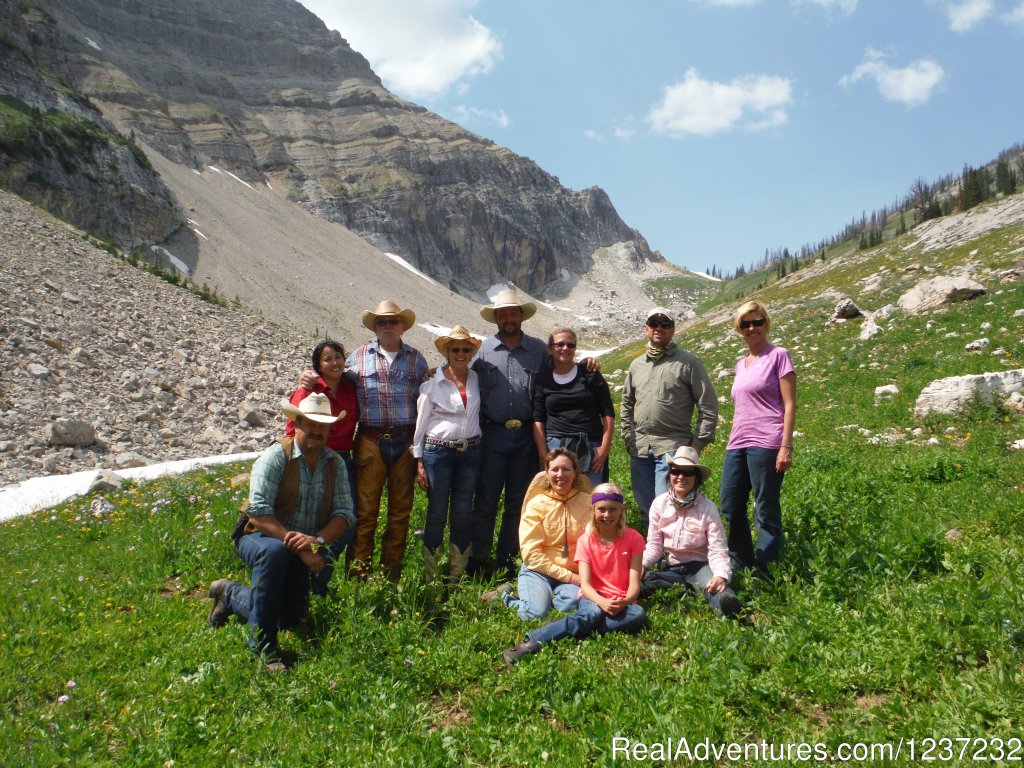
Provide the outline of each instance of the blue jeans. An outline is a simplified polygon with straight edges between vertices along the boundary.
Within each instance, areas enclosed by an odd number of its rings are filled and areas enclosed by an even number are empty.
[[[685,585],[694,592],[704,597],[716,615],[722,616],[721,599],[727,595],[735,598],[735,594],[729,585],[722,591],[713,595],[706,591],[707,584],[714,578],[714,574],[707,562],[692,561],[675,566],[668,566],[660,570],[650,571],[644,576],[641,586],[641,596],[646,597],[659,589],[665,589],[677,585]]]
[[[446,522],[450,525],[449,533],[450,543],[464,553],[470,544],[474,494],[481,458],[481,448],[479,443],[468,447],[464,451],[428,443],[424,445],[423,462],[429,485],[427,510],[423,544],[433,553],[442,543]]]
[[[782,529],[780,495],[784,474],[776,471],[775,466],[778,449],[754,448],[726,450],[721,479],[720,510],[728,525],[728,544],[731,557],[742,567],[754,566],[763,572],[779,558],[782,545]],[[747,513],[747,502],[753,489],[755,506],[754,519],[757,535],[756,549],[753,543]]]
[[[298,556],[291,553],[282,541],[258,532],[240,537],[236,547],[237,554],[252,568],[251,587],[233,581],[224,592],[233,612],[250,625],[249,644],[253,649],[272,655],[278,651],[278,630],[297,626],[307,611],[311,575]]]
[[[649,450],[647,456],[630,456],[630,471],[633,494],[640,511],[641,521],[639,532],[646,538],[648,532],[650,508],[655,498],[669,490],[668,473],[668,461],[671,457],[672,453],[656,455]]]
[[[505,493],[504,511],[498,535],[495,563],[498,569],[512,571],[519,548],[518,529],[521,510],[527,487],[539,468],[531,424],[527,423],[517,429],[512,430],[500,425],[485,424],[482,429],[481,460],[473,511],[473,528],[471,542],[474,571],[481,571],[481,566],[490,562],[498,504],[503,488]]]
[[[340,561],[346,549],[354,538],[356,526],[352,525],[335,541],[328,545],[328,552],[325,558],[325,567],[320,573],[311,575],[311,590],[313,594],[321,597],[326,596],[329,582],[332,576],[335,564]],[[352,508],[354,513],[356,503],[355,480],[355,468],[349,452],[339,452],[346,469],[352,501]]]
[[[582,455],[577,454],[580,472],[589,478],[592,488],[604,482],[605,468],[598,472],[590,472],[590,466],[593,453],[600,445],[600,441],[587,440],[589,452]],[[574,451],[580,442],[574,437],[562,437],[546,436],[546,444],[549,451],[560,446],[568,447]]]
[[[514,609],[521,620],[543,618],[553,607],[561,612],[567,613],[576,609],[579,596],[579,587],[530,570],[523,566],[519,571],[517,587],[518,599],[504,593],[502,598],[506,606]]]
[[[565,618],[552,622],[528,633],[529,639],[541,646],[566,637],[582,639],[596,632],[600,634],[617,631],[631,633],[638,632],[643,626],[646,620],[645,610],[635,603],[628,606],[616,616],[609,616],[595,603],[581,596],[578,610]]]

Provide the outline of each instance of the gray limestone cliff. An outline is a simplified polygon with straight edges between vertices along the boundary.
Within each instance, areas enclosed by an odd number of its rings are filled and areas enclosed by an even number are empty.
[[[559,281],[564,271],[580,274],[589,270],[595,249],[626,242],[638,261],[661,261],[638,232],[625,224],[602,189],[569,190],[533,162],[388,92],[363,57],[295,0],[177,0],[174,4],[147,0],[36,0],[38,6],[57,19],[70,80],[118,126],[176,162],[197,168],[211,164],[249,180],[285,184],[292,199],[319,216],[342,224],[383,250],[397,253],[452,289],[475,297],[495,282],[511,281],[532,292]]]

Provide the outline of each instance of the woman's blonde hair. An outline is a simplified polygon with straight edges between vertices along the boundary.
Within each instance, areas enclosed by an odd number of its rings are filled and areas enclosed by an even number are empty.
[[[602,483],[593,488],[592,495],[603,494],[615,494],[624,499],[624,491],[618,484],[610,483]],[[620,513],[616,529],[616,536],[621,535],[626,527],[626,513],[624,501],[617,502],[620,509]],[[597,536],[597,527],[594,515],[595,505],[592,500],[591,509],[591,519],[589,527],[593,535]]]
[[[733,318],[733,325],[734,329],[737,333],[741,333],[740,322],[741,318],[745,315],[752,312],[758,312],[765,319],[765,327],[764,331],[767,336],[771,326],[771,320],[770,315],[765,305],[757,301],[752,300],[746,302],[739,307],[736,311]]]

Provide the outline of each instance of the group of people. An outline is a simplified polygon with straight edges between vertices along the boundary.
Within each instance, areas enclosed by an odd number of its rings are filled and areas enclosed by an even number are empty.
[[[607,477],[615,417],[610,391],[593,358],[576,363],[577,334],[570,328],[555,329],[545,343],[521,330],[537,306],[506,289],[479,312],[497,331],[481,342],[459,324],[434,342],[445,362],[435,370],[401,337],[415,322],[415,314],[388,299],[362,314],[363,325],[376,337],[347,356],[337,341],[320,342],[283,412],[289,417],[285,436],[257,459],[252,472],[249,501],[236,529],[236,552],[252,569],[251,586],[221,578],[211,584],[209,624],[222,627],[234,614],[249,625],[249,643],[273,669],[283,668],[277,645],[278,630],[296,625],[307,612],[309,594],[325,594],[333,564],[344,563],[350,578],[365,579],[372,573],[382,495],[387,491],[387,509],[378,567],[387,579],[400,579],[416,484],[429,496],[422,543],[425,580],[437,580],[446,528],[448,532],[448,578],[454,583],[465,575],[511,581],[517,556],[522,557],[515,588],[504,582],[483,597],[511,607],[523,619],[541,618],[553,607],[569,616],[530,633],[527,640],[503,654],[508,664],[558,638],[639,629],[646,617],[636,598],[679,583],[703,594],[717,614],[737,616],[741,605],[729,585],[736,568],[752,567],[767,576],[782,547],[779,490],[791,460],[796,376],[788,352],[767,342],[770,320],[766,307],[750,301],[738,309],[733,324],[751,352],[737,363],[733,394],[736,410],[721,480],[721,505],[730,527],[727,535],[717,508],[700,490],[711,470],[700,462],[700,451],[714,439],[718,417],[716,391],[699,357],[674,344],[675,319],[666,308],[654,308],[646,319],[647,349],[629,367],[622,396],[619,425],[628,452],[633,493],[640,512],[640,534],[626,526],[625,493]],[[756,547],[746,514],[749,492],[755,495]]]

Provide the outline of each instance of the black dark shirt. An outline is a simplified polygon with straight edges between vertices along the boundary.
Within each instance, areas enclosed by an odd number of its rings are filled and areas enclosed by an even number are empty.
[[[576,378],[568,384],[563,385],[556,382],[551,369],[543,370],[535,380],[533,400],[533,419],[544,424],[546,436],[561,437],[584,434],[592,441],[601,441],[603,433],[603,416],[615,416],[609,387],[600,372],[588,373],[581,364],[576,364]]]

